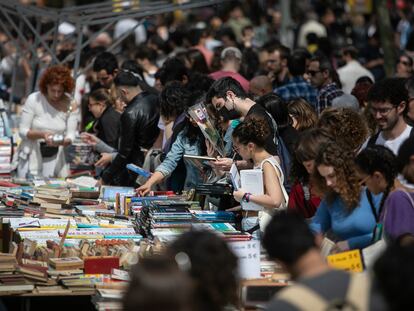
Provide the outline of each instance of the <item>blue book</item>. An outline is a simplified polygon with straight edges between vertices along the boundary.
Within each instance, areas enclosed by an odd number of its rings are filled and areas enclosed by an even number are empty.
[[[127,169],[132,171],[143,177],[148,178],[151,176],[151,172],[149,172],[138,166],[134,164],[130,163],[131,164],[127,164],[126,167]]]

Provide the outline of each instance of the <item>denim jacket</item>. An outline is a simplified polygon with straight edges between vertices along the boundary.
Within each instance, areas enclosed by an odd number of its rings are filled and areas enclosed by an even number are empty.
[[[174,171],[177,166],[177,163],[182,159],[184,154],[195,155],[200,155],[201,151],[200,142],[198,141],[194,144],[190,144],[189,140],[185,134],[185,130],[182,130],[178,135],[170,150],[167,154],[163,162],[157,167],[155,171],[161,172],[164,176],[164,177],[168,177]],[[185,160],[186,174],[186,178],[185,182],[184,189],[189,189],[194,188],[198,183],[202,182],[202,177],[198,169],[193,166]]]

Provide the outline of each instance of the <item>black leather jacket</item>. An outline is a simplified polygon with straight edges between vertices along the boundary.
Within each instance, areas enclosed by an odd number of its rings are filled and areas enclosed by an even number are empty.
[[[120,123],[120,133],[118,153],[108,168],[103,172],[102,177],[104,183],[112,185],[133,186],[136,178],[136,175],[128,171],[125,166],[129,163],[133,163],[141,167],[144,160],[144,154],[140,148],[150,148],[158,137],[159,133],[158,123],[159,119],[159,111],[158,98],[156,95],[143,92],[132,99],[121,116]]]

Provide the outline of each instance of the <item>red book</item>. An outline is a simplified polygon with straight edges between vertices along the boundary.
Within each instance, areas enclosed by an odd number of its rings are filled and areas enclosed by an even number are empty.
[[[118,269],[120,264],[119,261],[119,257],[107,256],[100,256],[102,257],[95,256],[97,257],[94,256],[90,257],[85,257],[84,260],[84,270],[85,274],[111,274],[112,269]]]

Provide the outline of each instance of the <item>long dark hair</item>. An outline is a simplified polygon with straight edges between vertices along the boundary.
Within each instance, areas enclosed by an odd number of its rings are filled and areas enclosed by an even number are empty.
[[[355,162],[359,169],[361,171],[371,176],[375,172],[379,172],[383,175],[386,180],[387,185],[382,197],[380,205],[380,210],[383,205],[390,192],[394,186],[394,181],[398,174],[398,171],[396,163],[396,157],[391,150],[383,146],[379,145],[373,145],[375,146],[368,147],[360,152],[355,159]]]

